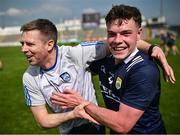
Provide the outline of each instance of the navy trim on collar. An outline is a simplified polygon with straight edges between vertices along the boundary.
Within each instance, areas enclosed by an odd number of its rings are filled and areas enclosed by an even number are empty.
[[[57,64],[58,52],[58,46],[57,45],[55,46],[56,50],[56,57],[55,64],[51,67],[47,69],[40,68],[41,73],[42,72],[45,71],[49,71],[53,69],[56,65]]]

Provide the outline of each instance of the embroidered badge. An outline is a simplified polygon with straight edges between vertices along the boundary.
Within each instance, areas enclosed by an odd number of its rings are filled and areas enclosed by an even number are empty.
[[[61,77],[63,81],[68,82],[71,80],[71,77],[69,73],[65,72],[61,74],[60,77]]]
[[[122,80],[119,76],[118,78],[117,76],[115,85],[116,89],[120,89],[121,88]]]

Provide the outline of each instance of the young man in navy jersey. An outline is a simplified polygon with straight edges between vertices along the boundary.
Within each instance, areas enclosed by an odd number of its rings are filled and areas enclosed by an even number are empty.
[[[90,69],[95,73],[99,74],[100,84],[101,89],[104,100],[107,108],[100,107],[90,102],[83,99],[79,94],[74,92],[67,88],[64,92],[66,94],[56,93],[52,98],[52,102],[60,105],[66,107],[70,107],[75,106],[81,104],[79,108],[79,113],[83,119],[85,118],[84,114],[87,113],[99,123],[108,127],[111,129],[111,133],[119,133],[152,134],[165,134],[166,132],[159,110],[160,88],[160,75],[159,70],[156,64],[151,57],[138,50],[136,44],[139,39],[140,41],[141,27],[141,14],[139,10],[135,7],[124,5],[115,5],[106,16],[107,34],[107,40],[111,54],[105,58],[101,60],[95,62],[91,64]],[[84,104],[84,107],[81,105]]]

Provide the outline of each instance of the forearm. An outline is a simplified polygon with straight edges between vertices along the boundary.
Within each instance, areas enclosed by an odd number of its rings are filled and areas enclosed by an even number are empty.
[[[39,106],[37,107],[31,107],[31,110],[36,121],[39,126],[43,128],[49,128],[56,127],[63,123],[64,122],[65,122],[74,118],[75,118],[75,116],[73,112],[73,111],[62,113],[51,113],[53,114],[48,113],[46,108],[44,107],[46,106]]]
[[[149,48],[151,45],[151,44],[143,40],[139,40],[138,42],[137,40],[137,48],[142,51],[146,53],[148,53]]]
[[[43,128],[51,128],[56,127],[63,123],[64,122],[65,122],[74,118],[72,114],[72,112],[67,112],[65,113],[52,114],[48,114],[47,117],[38,122],[38,125]]]
[[[121,116],[117,114],[119,113],[105,108],[99,107],[94,104],[91,104],[87,106],[86,105],[85,109],[88,114],[101,124],[106,126],[107,127],[108,127],[113,130],[120,133],[126,133],[126,129],[125,124],[122,123],[125,123],[125,119],[121,118]]]

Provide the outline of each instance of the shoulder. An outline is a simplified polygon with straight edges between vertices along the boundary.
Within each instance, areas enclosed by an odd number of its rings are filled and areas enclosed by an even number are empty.
[[[132,74],[137,75],[137,73],[139,77],[138,78],[140,77],[145,78],[145,77],[153,79],[155,76],[159,76],[159,70],[157,65],[153,59],[151,59],[147,54],[143,54],[145,53],[139,51],[135,56],[126,66],[126,71],[130,74]]]
[[[36,66],[32,66],[30,65],[23,75],[23,82],[27,82],[28,80],[28,82],[32,81],[39,76],[40,72],[40,67]]]
[[[58,50],[58,53],[61,54],[66,54],[67,52],[71,47],[72,46],[68,46],[62,45],[61,46],[57,46]]]

